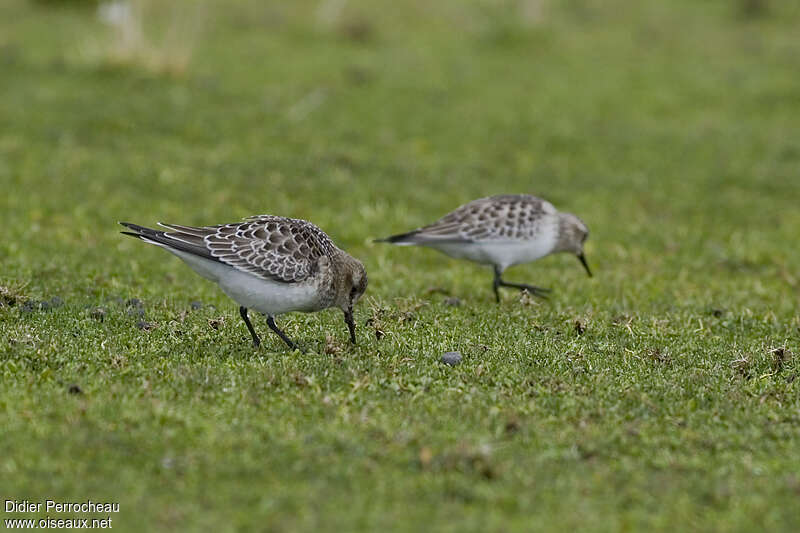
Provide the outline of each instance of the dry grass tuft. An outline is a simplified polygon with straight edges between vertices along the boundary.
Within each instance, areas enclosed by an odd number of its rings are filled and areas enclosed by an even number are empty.
[[[23,285],[8,286],[0,285],[0,308],[5,307],[14,307],[23,303],[27,300],[27,297],[22,294]]]
[[[87,42],[82,49],[83,57],[93,63],[105,66],[120,67],[137,67],[153,73],[180,77],[187,73],[201,32],[205,9],[202,2],[179,1],[166,3],[153,0],[114,0],[98,4],[97,17],[111,30],[107,38]]]
[[[791,351],[784,346],[780,346],[769,351],[772,356],[771,366],[774,373],[778,373],[782,371],[786,363],[790,361],[793,355]]]
[[[742,355],[733,361],[731,363],[732,368],[736,371],[739,376],[745,379],[749,379],[752,377],[751,370],[752,364],[750,360],[746,355],[742,354]]]

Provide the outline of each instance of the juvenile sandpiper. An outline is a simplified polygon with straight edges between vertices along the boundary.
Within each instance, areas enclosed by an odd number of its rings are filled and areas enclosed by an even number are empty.
[[[585,268],[588,275],[592,275],[584,255],[583,246],[588,234],[588,227],[574,214],[559,212],[550,202],[531,195],[498,195],[475,200],[459,207],[433,223],[409,232],[388,237],[377,241],[401,245],[416,245],[430,247],[452,257],[492,266],[494,271],[493,288],[496,300],[500,302],[499,287],[509,287],[528,291],[534,295],[545,298],[549,289],[526,284],[508,282],[502,279],[503,272],[510,266],[534,261],[550,254],[564,252],[575,254]]]
[[[259,215],[231,224],[198,227],[158,223],[169,231],[162,231],[124,222],[119,223],[130,230],[122,233],[162,247],[176,255],[201,276],[218,284],[225,294],[239,304],[239,311],[252,337],[254,347],[260,346],[260,339],[248,318],[248,308],[267,315],[267,325],[293,350],[298,346],[275,324],[274,317],[287,312],[314,312],[336,306],[343,311],[352,344],[356,342],[353,308],[367,288],[367,275],[362,263],[337,247],[326,233],[309,221],[270,215]]]

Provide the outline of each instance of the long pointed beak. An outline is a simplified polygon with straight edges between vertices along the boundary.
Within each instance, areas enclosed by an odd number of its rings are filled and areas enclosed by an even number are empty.
[[[584,255],[585,254],[581,253],[577,255],[577,256],[580,261],[586,270],[589,277],[592,277],[592,273],[588,265]]]
[[[357,344],[356,343],[355,329],[355,325],[353,317],[353,312],[352,308],[344,312],[345,317],[345,321],[348,327],[350,335],[350,340],[353,345]]]

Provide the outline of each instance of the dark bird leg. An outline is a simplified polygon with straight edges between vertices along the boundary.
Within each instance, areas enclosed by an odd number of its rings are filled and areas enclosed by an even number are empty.
[[[498,267],[494,266],[494,279],[493,286],[497,302],[500,302],[498,287],[504,287],[515,288],[521,290],[526,290],[533,295],[547,300],[547,293],[550,292],[550,289],[538,287],[526,284],[506,282],[501,277],[501,273]]]
[[[240,306],[239,310],[240,314],[246,325],[252,337],[253,341],[253,346],[257,348],[260,346],[260,339],[254,329],[249,319],[248,314],[248,310],[245,306]]]
[[[344,318],[349,330],[351,343],[355,345],[356,344],[355,327],[353,316],[353,312],[351,308],[350,310],[344,312]]]
[[[286,334],[280,329],[279,329],[275,323],[273,316],[267,316],[267,323],[272,330],[288,345],[291,350],[298,349],[298,346],[286,336]]]

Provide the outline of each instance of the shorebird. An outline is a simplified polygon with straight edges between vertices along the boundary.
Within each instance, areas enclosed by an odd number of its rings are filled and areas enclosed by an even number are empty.
[[[337,306],[343,311],[352,344],[356,343],[353,307],[367,288],[366,272],[362,263],[337,247],[326,233],[308,221],[269,215],[258,215],[236,223],[199,227],[159,223],[167,232],[124,222],[119,223],[132,231],[121,232],[162,247],[177,256],[201,276],[218,284],[223,292],[239,304],[239,312],[251,335],[255,347],[260,346],[260,339],[248,317],[248,308],[267,315],[267,325],[293,350],[298,347],[275,323],[274,316],[293,311],[313,312]]]
[[[499,287],[509,287],[528,291],[532,294],[544,298],[549,290],[531,285],[508,282],[502,279],[503,272],[510,266],[534,261],[552,253],[565,252],[575,254],[585,268],[588,275],[592,275],[583,252],[583,245],[588,235],[588,228],[575,214],[559,212],[550,202],[531,195],[498,195],[475,200],[459,207],[431,224],[409,232],[376,240],[399,245],[416,245],[430,247],[452,257],[492,266],[494,271],[493,289],[497,302],[500,302]]]

